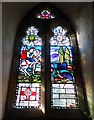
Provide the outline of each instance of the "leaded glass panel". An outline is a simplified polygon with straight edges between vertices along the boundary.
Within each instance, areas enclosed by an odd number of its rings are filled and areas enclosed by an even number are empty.
[[[30,26],[32,27],[27,28],[25,37],[23,37],[21,41],[20,52],[20,57],[19,68],[17,84],[16,93],[15,102],[14,106],[17,108],[39,108],[41,103],[41,70],[42,54],[42,38],[39,37],[38,34],[39,31],[34,26]]]
[[[67,29],[66,31],[63,27],[60,26],[58,26],[52,30],[54,34],[53,37],[50,38],[50,61],[51,77],[51,107],[54,108],[58,109],[61,108],[77,108],[77,98],[76,93],[75,80],[73,68],[73,58],[71,42],[69,36],[65,33],[67,33]]]
[[[42,19],[52,19],[56,17],[50,12],[52,11],[48,10],[44,9],[46,10],[43,10],[39,15],[38,13],[37,18]]]

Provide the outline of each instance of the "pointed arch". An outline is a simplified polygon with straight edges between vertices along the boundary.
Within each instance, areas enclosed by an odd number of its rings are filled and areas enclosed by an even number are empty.
[[[77,72],[74,68],[77,66],[75,61],[77,58],[77,48],[75,32],[73,30],[72,26],[69,21],[63,13],[59,10],[53,6],[48,3],[41,3],[41,4],[37,6],[33,9],[28,14],[21,22],[17,32],[15,43],[14,53],[10,79],[10,87],[8,93],[7,105],[6,110],[6,117],[11,118],[27,117],[45,116],[45,112],[46,110],[46,115],[50,116],[55,111],[55,116],[59,115],[59,113],[56,109],[62,109],[60,113],[61,114],[65,114],[65,111],[63,111],[63,108],[67,110],[69,109],[74,110],[75,108],[79,108],[78,109],[82,107],[81,102],[84,103],[84,99],[82,100],[83,95],[79,97],[77,96],[79,91],[83,91],[81,90],[83,89],[79,90],[76,85],[80,82],[80,78],[77,74]],[[51,11],[52,15],[52,16],[56,16],[52,19],[47,19],[50,18],[44,19],[39,19],[39,18],[41,11],[46,10],[44,9]],[[58,81],[58,83],[52,84],[52,81],[56,82]],[[55,99],[59,97],[63,99],[63,100]],[[56,80],[56,78],[59,78],[63,80],[61,80]],[[37,103],[34,102],[35,98],[37,101]],[[10,116],[11,113],[13,113],[13,116]],[[56,62],[57,64],[59,60],[59,64],[57,66]],[[25,66],[29,66],[26,69]],[[58,69],[62,70],[60,71],[56,70]],[[68,83],[66,85],[66,82],[70,82]],[[21,102],[21,98],[23,102],[25,103]],[[85,112],[85,108],[83,107],[83,108]],[[42,39],[42,43],[41,45],[41,41]],[[60,81],[62,84],[59,83]],[[36,63],[35,61],[36,58]],[[27,78],[28,75],[28,80]],[[78,103],[79,100],[79,105]],[[73,112],[72,110],[71,113]]]

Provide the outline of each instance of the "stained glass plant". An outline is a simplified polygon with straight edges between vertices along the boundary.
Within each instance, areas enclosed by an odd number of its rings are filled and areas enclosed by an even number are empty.
[[[75,80],[73,68],[73,59],[72,48],[71,43],[69,38],[66,34],[67,31],[62,28],[61,26],[58,26],[53,30],[54,36],[50,38],[50,59],[51,79],[51,107],[54,108],[58,108],[56,109],[63,108],[77,108],[77,98],[76,93]]]
[[[39,33],[38,29],[37,29],[33,26],[29,27],[26,31],[26,36],[21,40],[20,53],[19,71],[18,74],[17,86],[16,90],[15,105],[13,105],[17,108],[38,108],[40,107],[41,99],[40,100],[41,96],[41,70],[42,54],[42,40],[38,35],[38,31]]]
[[[44,10],[39,14],[38,13],[37,18],[44,19],[52,19],[56,17],[50,12],[52,11],[49,10]]]

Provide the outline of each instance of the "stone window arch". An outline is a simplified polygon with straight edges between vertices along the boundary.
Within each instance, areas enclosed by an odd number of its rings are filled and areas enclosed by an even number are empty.
[[[33,9],[24,17],[19,26],[15,40],[12,67],[7,101],[6,112],[5,114],[6,118],[21,118],[40,117],[60,115],[61,118],[63,118],[62,114],[68,113],[70,117],[75,117],[70,115],[77,113],[77,117],[82,114],[78,111],[86,111],[84,94],[83,91],[83,87],[81,77],[80,69],[79,57],[76,36],[71,24],[65,15],[59,10],[50,4],[48,3],[42,3]],[[84,108],[83,106],[84,103]]]

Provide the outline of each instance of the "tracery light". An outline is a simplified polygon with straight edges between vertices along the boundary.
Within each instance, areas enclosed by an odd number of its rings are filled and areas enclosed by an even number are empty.
[[[48,10],[44,9],[46,10],[43,10],[39,15],[38,13],[37,18],[44,19],[52,19],[56,17],[50,12],[52,11]]]

